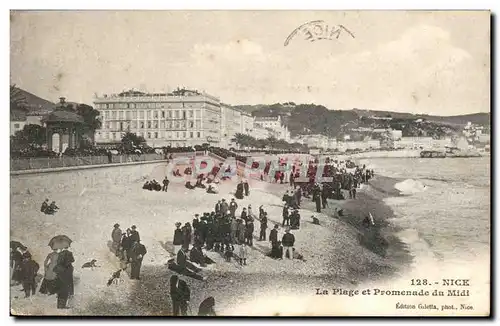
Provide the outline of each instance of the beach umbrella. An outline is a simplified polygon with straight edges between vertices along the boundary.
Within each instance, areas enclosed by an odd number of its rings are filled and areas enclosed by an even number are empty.
[[[25,246],[21,243],[18,241],[10,241],[10,248],[13,250],[15,250],[20,247],[23,248],[25,248]]]
[[[53,249],[62,249],[69,246],[72,242],[72,241],[68,236],[64,235],[57,235],[50,240],[48,245]]]

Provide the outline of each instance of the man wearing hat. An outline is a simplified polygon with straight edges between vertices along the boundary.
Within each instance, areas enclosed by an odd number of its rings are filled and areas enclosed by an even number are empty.
[[[136,225],[132,225],[131,228],[131,232],[130,239],[132,243],[134,242],[138,242],[140,241],[140,237],[139,232],[135,229],[137,229]]]
[[[293,259],[293,250],[295,239],[294,235],[290,233],[290,229],[288,226],[285,231],[285,233],[282,238],[282,243],[284,250],[284,256],[286,257],[288,253],[288,259]]]
[[[174,248],[174,255],[178,255],[177,254],[181,247],[183,243],[183,234],[181,228],[180,230],[181,224],[180,222],[176,222],[175,224],[176,228],[174,232],[173,242]]]
[[[120,249],[120,244],[122,236],[122,231],[119,227],[121,226],[117,223],[114,226],[114,230],[113,228],[111,236],[112,238],[112,249],[116,256],[118,257],[120,254],[119,247]]]
[[[222,206],[221,200],[220,200],[216,203],[215,208],[215,213],[220,213],[222,209],[221,205]]]

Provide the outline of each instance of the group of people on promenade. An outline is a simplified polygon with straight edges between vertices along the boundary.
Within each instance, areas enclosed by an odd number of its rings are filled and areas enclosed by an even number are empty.
[[[143,184],[143,189],[153,191],[153,190],[167,192],[168,190],[169,181],[167,177],[165,177],[162,183],[164,185],[162,185],[157,181],[154,179],[150,181],[146,181],[144,185]]]

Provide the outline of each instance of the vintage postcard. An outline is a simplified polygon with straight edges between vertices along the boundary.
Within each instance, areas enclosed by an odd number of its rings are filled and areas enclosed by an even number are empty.
[[[490,316],[491,211],[490,204],[490,62],[491,12],[485,11],[15,11],[10,11],[10,312],[19,316]]]

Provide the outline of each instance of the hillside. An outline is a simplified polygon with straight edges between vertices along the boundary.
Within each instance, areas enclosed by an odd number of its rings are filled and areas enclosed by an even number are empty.
[[[321,105],[307,104],[296,105],[291,101],[290,103],[266,105],[241,105],[235,107],[250,113],[255,116],[274,116],[281,115],[287,124],[292,136],[299,134],[322,134],[331,137],[338,137],[354,129],[361,128],[389,128],[403,130],[403,136],[425,136],[440,137],[458,132],[468,122],[486,126],[490,126],[490,113],[479,113],[455,116],[436,116],[421,114],[354,109],[350,110],[330,110]],[[379,120],[372,117],[391,117],[393,120]],[[426,123],[417,123],[416,119],[422,119]]]

